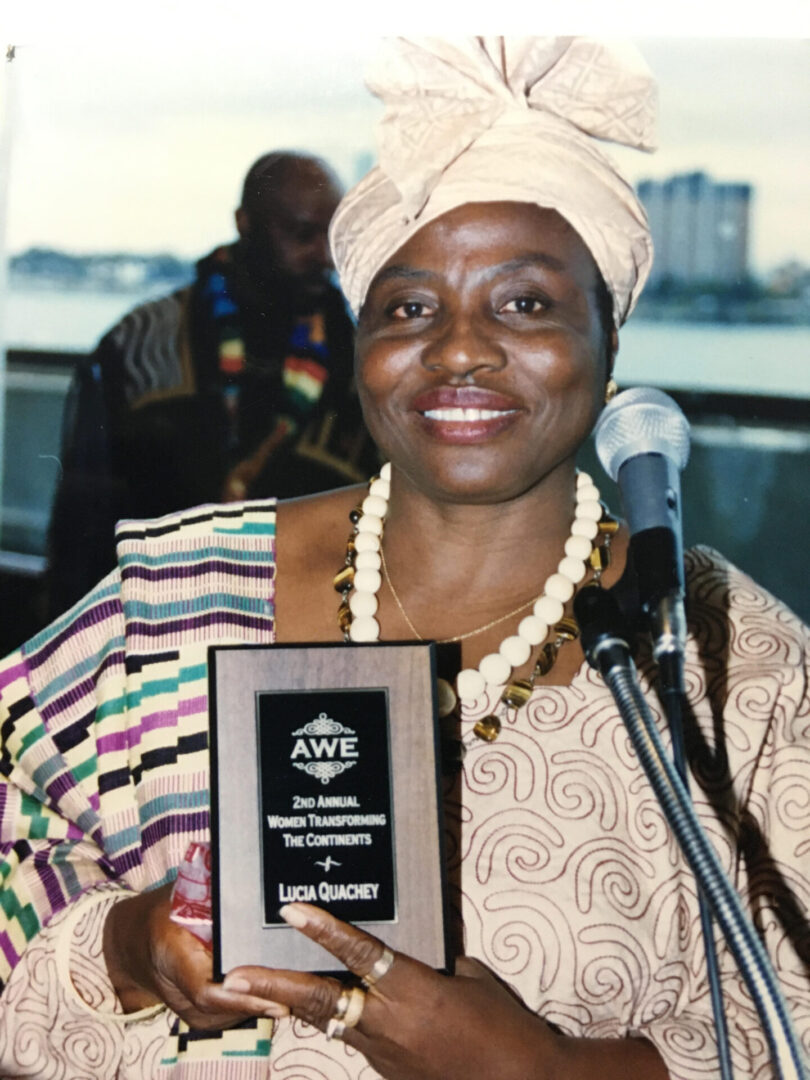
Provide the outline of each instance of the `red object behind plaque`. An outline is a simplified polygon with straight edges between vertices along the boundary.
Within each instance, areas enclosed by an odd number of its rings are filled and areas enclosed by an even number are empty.
[[[193,934],[210,949],[212,940],[211,867],[211,852],[209,843],[193,842],[189,846],[179,869],[172,895],[170,918]]]

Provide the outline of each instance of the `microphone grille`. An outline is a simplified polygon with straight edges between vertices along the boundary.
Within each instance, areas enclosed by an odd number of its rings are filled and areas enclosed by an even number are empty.
[[[597,455],[607,474],[615,481],[622,465],[630,458],[642,453],[657,453],[668,457],[680,472],[688,461],[690,442],[688,421],[675,401],[662,391],[649,387],[635,387],[617,394],[602,412],[594,430]]]

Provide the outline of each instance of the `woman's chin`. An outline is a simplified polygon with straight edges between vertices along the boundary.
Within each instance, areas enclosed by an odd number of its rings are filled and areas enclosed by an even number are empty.
[[[525,476],[513,468],[495,468],[491,458],[487,461],[474,461],[467,454],[462,460],[435,462],[415,468],[411,465],[400,469],[412,488],[435,501],[458,505],[494,505],[518,498],[534,486],[538,478]]]

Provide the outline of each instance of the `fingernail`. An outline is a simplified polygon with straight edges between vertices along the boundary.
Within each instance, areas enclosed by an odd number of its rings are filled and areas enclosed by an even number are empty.
[[[295,928],[302,928],[307,925],[308,920],[306,915],[299,907],[294,904],[286,904],[279,909],[279,914],[285,921],[289,925]]]
[[[251,991],[251,985],[248,980],[242,977],[228,975],[223,982],[223,987],[225,990],[237,993],[247,993]]]
[[[272,1004],[265,1007],[264,1015],[270,1018],[279,1019],[289,1016],[290,1012],[288,1007],[278,1004]]]

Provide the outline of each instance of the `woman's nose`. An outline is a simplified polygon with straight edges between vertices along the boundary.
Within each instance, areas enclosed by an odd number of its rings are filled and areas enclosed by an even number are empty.
[[[479,369],[490,369],[499,370],[505,366],[506,356],[502,346],[480,325],[470,318],[458,316],[448,320],[438,336],[424,349],[422,361],[427,370],[443,369],[454,375],[468,375]]]

